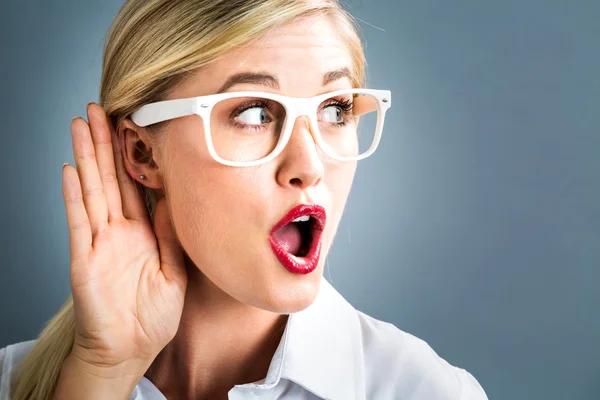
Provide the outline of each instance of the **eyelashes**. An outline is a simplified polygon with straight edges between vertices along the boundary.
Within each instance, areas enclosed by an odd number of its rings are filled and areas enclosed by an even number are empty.
[[[329,103],[324,107],[335,106],[339,108],[343,111],[344,114],[348,114],[352,111],[353,107],[353,102],[347,99],[332,99],[330,103]]]
[[[265,99],[258,99],[243,103],[234,108],[230,114],[230,118],[234,119],[238,117],[242,113],[248,110],[255,108],[259,108],[264,109],[268,111],[272,111],[273,107],[273,102],[269,100]]]

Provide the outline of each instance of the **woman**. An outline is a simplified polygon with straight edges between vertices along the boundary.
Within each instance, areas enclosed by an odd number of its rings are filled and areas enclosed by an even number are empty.
[[[107,36],[99,105],[88,105],[88,121],[75,117],[71,126],[76,167],[63,166],[63,191],[70,235],[72,297],[36,340],[12,345],[3,350],[1,399],[250,399],[486,399],[483,389],[470,374],[443,361],[425,342],[352,308],[322,276],[324,262],[334,238],[352,182],[357,162],[376,149],[392,95],[387,91],[365,89],[364,53],[352,19],[335,0],[151,0],[128,0],[121,9]]]

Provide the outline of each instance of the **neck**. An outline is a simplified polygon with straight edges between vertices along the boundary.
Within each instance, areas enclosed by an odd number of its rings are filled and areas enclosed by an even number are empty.
[[[168,398],[227,398],[227,393],[234,385],[254,382],[265,378],[272,358],[281,339],[288,316],[268,312],[237,301],[212,283],[194,266],[188,266],[188,285],[183,312],[178,331],[175,337],[161,352],[154,361],[145,376]]]

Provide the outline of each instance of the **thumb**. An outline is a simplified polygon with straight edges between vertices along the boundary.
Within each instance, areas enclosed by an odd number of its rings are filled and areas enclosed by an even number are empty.
[[[160,258],[161,269],[165,277],[169,281],[174,281],[178,286],[185,287],[187,280],[187,273],[185,267],[183,250],[176,235],[172,225],[165,197],[163,196],[157,203],[154,215],[154,230],[158,243]]]

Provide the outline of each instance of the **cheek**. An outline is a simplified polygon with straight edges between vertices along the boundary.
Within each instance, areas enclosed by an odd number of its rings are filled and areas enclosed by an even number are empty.
[[[225,172],[207,171],[189,171],[187,175],[182,173],[171,183],[174,187],[169,194],[175,228],[181,244],[194,263],[213,283],[229,292],[239,282],[252,282],[251,269],[247,265],[257,264],[259,258],[256,249],[260,247],[255,226],[244,221],[244,216],[253,214],[249,209],[251,201],[239,201],[244,196],[236,186],[237,182]],[[253,237],[255,241],[247,239]]]
[[[203,145],[201,135],[192,139],[181,134],[178,139],[172,139],[166,153],[171,155],[165,164],[160,166],[163,170],[165,191],[169,201],[173,222],[182,244],[194,240],[193,247],[205,241],[203,237],[208,234],[205,227],[219,225],[219,218],[228,216],[226,212],[220,211],[222,204],[219,197],[225,197],[228,179],[226,172],[221,170],[221,166],[211,159]]]
[[[258,182],[262,174],[253,172],[251,168],[245,169],[228,167],[200,157],[187,158],[179,156],[172,166],[172,171],[169,175],[167,184],[169,200],[173,214],[172,218],[181,243],[195,262],[208,269],[213,265],[236,263],[236,255],[241,254],[240,249],[246,249],[250,242],[255,248],[263,242],[267,243],[267,234],[261,230],[265,217],[265,204],[269,204],[271,191],[264,181]]]
[[[164,170],[164,183],[178,233],[200,237],[206,234],[206,226],[220,225],[218,219],[226,217],[229,213],[220,210],[227,207],[226,201],[230,197],[231,183],[236,181],[235,177],[231,176],[234,170],[229,169],[213,160],[208,153],[204,139],[204,134],[197,120],[183,122],[167,139],[164,146],[165,154],[170,155],[161,166]]]
[[[330,192],[334,202],[335,212],[340,211],[339,206],[344,204],[351,188],[355,173],[356,167],[356,162],[345,162],[343,163],[337,163],[326,167],[325,178],[325,182]]]
[[[184,247],[188,250],[190,245],[195,247],[202,243],[206,243],[205,237],[207,230],[202,227],[220,225],[216,218],[225,214],[214,211],[214,207],[218,207],[219,203],[210,195],[210,188],[209,181],[203,173],[184,171],[179,170],[177,174],[169,180],[168,189],[169,187],[168,195],[171,206],[173,222]],[[217,236],[214,236],[211,241],[217,240]]]
[[[331,195],[331,200],[332,216],[328,215],[328,238],[332,240],[342,216],[349,193],[351,188],[355,173],[356,167],[356,162],[347,162],[345,163],[335,164],[329,168],[326,168],[325,182]]]

